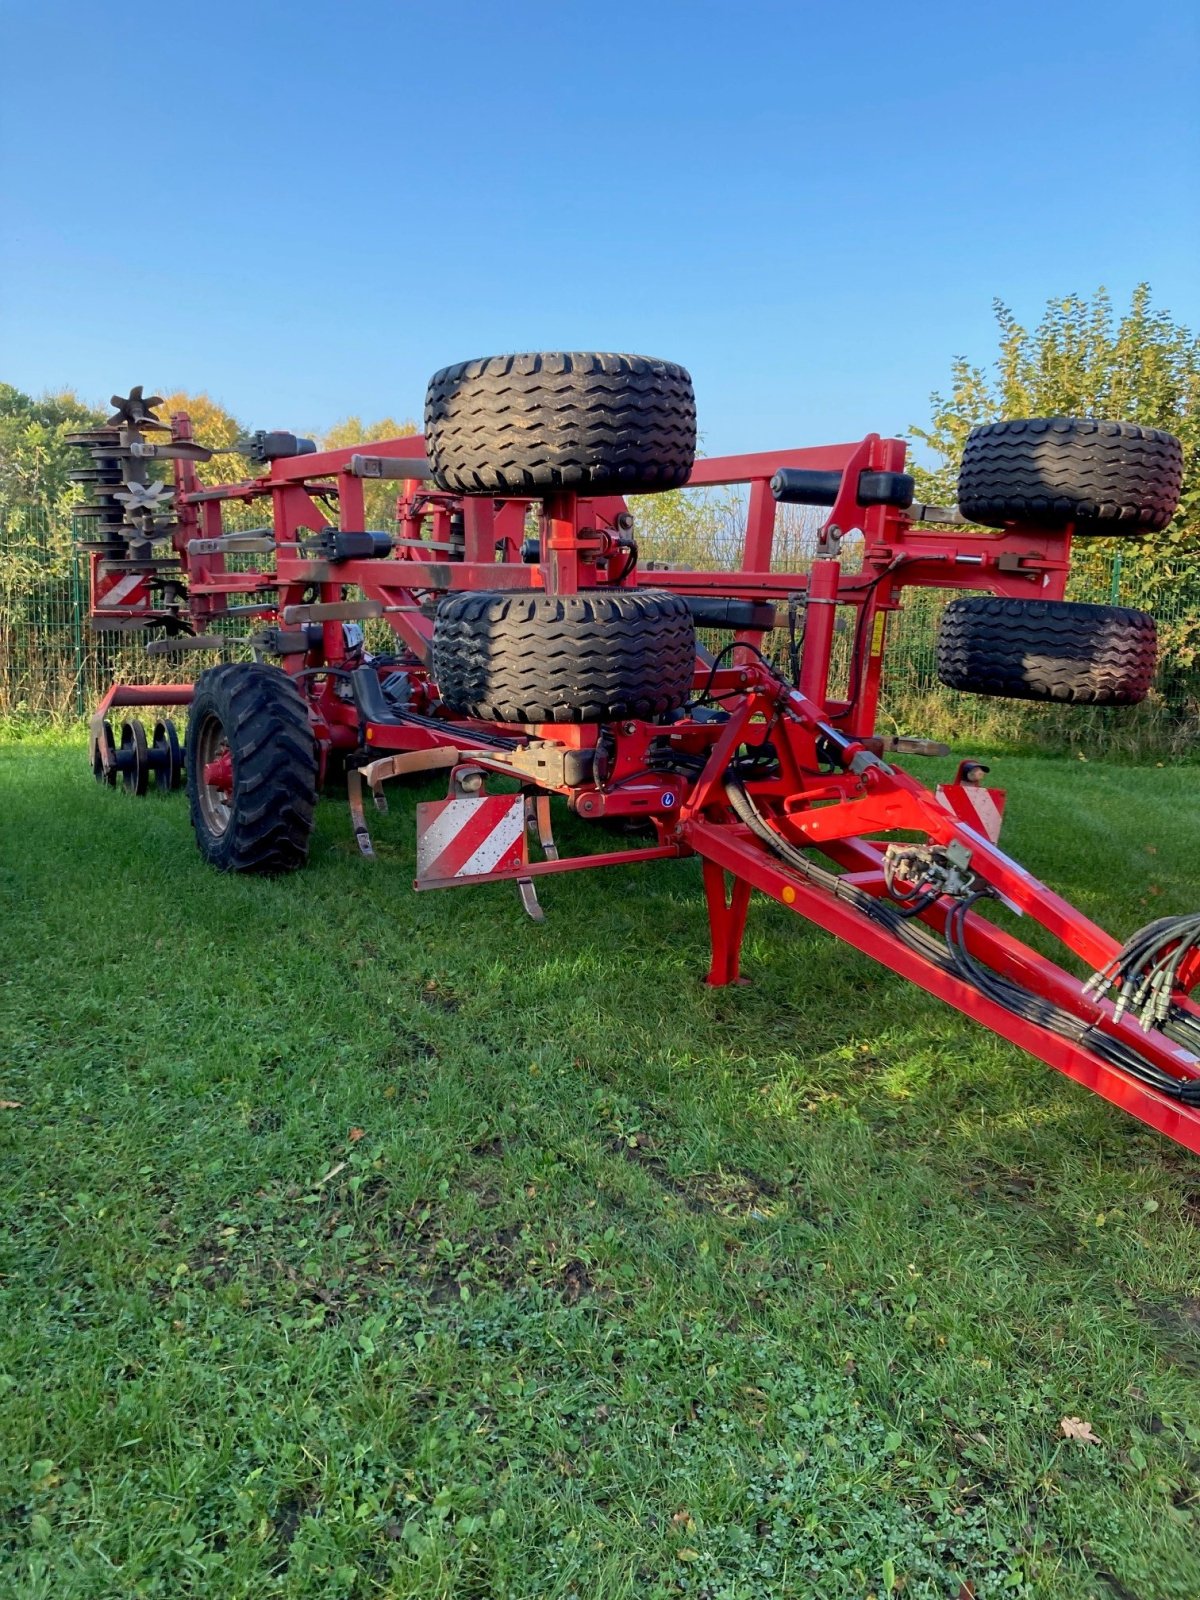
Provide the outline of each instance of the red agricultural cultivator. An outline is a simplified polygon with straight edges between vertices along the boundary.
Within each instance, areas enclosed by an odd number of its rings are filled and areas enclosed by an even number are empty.
[[[106,425],[75,439],[90,452],[92,618],[97,628],[157,630],[151,651],[208,650],[252,656],[210,666],[193,685],[113,685],[90,725],[95,777],[137,792],[187,781],[193,829],[203,857],[222,870],[280,873],[305,863],[320,783],[345,771],[357,842],[371,856],[364,793],[382,810],[387,779],[446,768],[448,798],[416,807],[418,890],[511,879],[537,918],[536,884],[555,873],[699,855],[711,921],[710,984],[734,983],[751,889],[774,898],[1196,1152],[1200,1152],[1200,1011],[1188,996],[1200,976],[1200,917],[1162,919],[1120,944],[998,848],[1002,794],[983,785],[986,768],[964,761],[956,781],[931,792],[896,761],[945,749],[874,732],[888,619],[909,586],[975,591],[947,605],[937,651],[944,682],[977,693],[1114,706],[1143,698],[1155,667],[1155,623],[1141,612],[1063,601],[1073,537],[1137,535],[1166,525],[1180,495],[1181,448],[1171,436],[1128,424],[1068,419],[999,422],[975,429],[966,445],[955,508],[916,505],[903,442],[873,435],[849,444],[696,460],[692,382],[680,366],[633,356],[553,353],[469,361],[438,372],[427,390],[425,435],[324,452],[288,433],[260,433],[240,443],[254,475],[219,487],[201,487],[195,465],[209,457],[183,414],[163,423],[136,389]],[[627,497],[684,486],[744,485],[745,534],[735,571],[669,570],[641,561]],[[551,796],[585,819],[642,822],[654,842],[563,858],[553,841]],[[828,508],[807,574],[771,570],[777,503]],[[111,725],[114,708],[190,706],[185,759],[172,723]],[[396,519],[386,531],[366,527],[364,487],[382,479],[397,484]],[[830,689],[838,608],[851,614],[849,686]],[[1038,922],[1068,953],[1063,966],[1016,937],[1012,916]],[[232,532],[228,510],[261,505],[263,527]],[[393,649],[367,649],[363,621],[389,623]],[[786,627],[783,670],[762,652],[765,635]],[[842,563],[841,545],[860,534],[861,564]],[[697,641],[697,627],[729,637],[715,653]],[[228,618],[246,619],[242,638],[211,631]]]

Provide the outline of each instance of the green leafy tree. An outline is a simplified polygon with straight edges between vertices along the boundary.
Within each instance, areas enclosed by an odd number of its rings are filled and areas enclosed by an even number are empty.
[[[76,430],[95,426],[104,414],[85,404],[70,390],[33,397],[8,384],[0,384],[0,502],[6,507],[36,507],[48,513],[58,512],[78,495],[68,476],[72,468],[85,465],[85,457],[65,443],[66,436]]]
[[[351,415],[336,423],[322,435],[318,442],[320,449],[337,449],[360,444],[365,445],[383,440],[414,435],[418,432],[417,424],[410,419],[402,422],[390,417],[366,424],[357,416]],[[364,495],[367,527],[377,529],[391,529],[395,521],[395,509],[399,484],[392,480],[364,483]]]
[[[68,508],[79,496],[79,486],[70,481],[69,472],[87,459],[64,442],[73,430],[94,426],[101,416],[70,391],[31,396],[8,384],[0,384],[0,697],[25,703],[29,697],[27,641],[32,637],[55,638],[53,617],[62,615],[73,555]]]
[[[209,461],[197,464],[197,475],[202,485],[211,486],[240,479],[249,475],[250,468],[246,458],[231,451],[234,442],[248,433],[246,426],[205,392],[191,394],[185,391],[174,391],[164,397],[162,405],[155,409],[165,423],[181,411],[189,416],[196,441],[218,453]],[[151,435],[162,440],[166,435]]]
[[[418,431],[416,423],[410,419],[401,422],[388,416],[373,423],[365,423],[357,416],[348,416],[330,427],[318,441],[321,449],[330,450],[395,438],[415,435]]]

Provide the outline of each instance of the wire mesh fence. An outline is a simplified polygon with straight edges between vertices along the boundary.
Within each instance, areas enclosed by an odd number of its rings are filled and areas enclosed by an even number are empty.
[[[1200,671],[1192,657],[1200,603],[1200,562],[1182,557],[1173,562],[1130,546],[1126,552],[1086,553],[1073,571],[1069,593],[1072,599],[1139,606],[1157,615],[1163,647],[1158,680],[1149,704],[1131,724],[1125,712],[1071,713],[1067,723],[1062,709],[953,694],[940,684],[936,670],[936,638],[941,611],[951,596],[940,590],[906,590],[903,607],[890,618],[882,718],[897,731],[986,741],[1013,737],[1046,737],[1068,745],[1089,740],[1119,726],[1150,730],[1149,747],[1165,742],[1174,755],[1198,746]],[[67,722],[81,718],[115,678],[144,682],[188,680],[209,664],[207,656],[148,657],[141,635],[93,633],[89,628],[87,559],[76,550],[72,521],[34,506],[0,507],[0,718]],[[740,530],[736,504],[721,504],[698,537],[695,521],[641,527],[643,560],[721,569],[739,560]],[[778,532],[777,567],[802,573],[810,562],[815,524],[789,507]],[[853,612],[843,608],[835,647],[834,688],[847,676],[853,640]],[[786,636],[781,631],[769,642],[772,653],[786,660]]]

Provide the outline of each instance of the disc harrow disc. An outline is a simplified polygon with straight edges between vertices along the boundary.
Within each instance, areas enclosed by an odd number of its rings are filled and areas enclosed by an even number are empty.
[[[115,787],[118,777],[118,768],[116,758],[116,747],[112,723],[106,720],[102,725],[100,733],[91,739],[91,764],[94,778],[98,783],[110,787]]]
[[[184,774],[184,758],[175,723],[172,719],[166,718],[155,722],[149,756],[149,763],[154,775],[156,789],[163,792],[177,790],[182,786]]]
[[[120,747],[117,758],[124,786],[127,791],[138,796],[144,796],[147,792],[150,770],[145,729],[140,719],[132,719],[122,726]]]

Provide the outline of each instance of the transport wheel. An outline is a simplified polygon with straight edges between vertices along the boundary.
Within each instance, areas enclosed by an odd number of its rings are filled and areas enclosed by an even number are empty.
[[[1133,424],[1090,419],[1050,418],[1002,421],[975,427],[967,438],[958,479],[958,506],[967,519],[993,528],[1016,521],[1052,527],[1073,523],[1081,535],[1135,537],[1164,529],[1175,512],[1181,490],[1183,465],[1181,442],[1169,433]]]
[[[267,874],[286,872],[302,866],[307,859],[317,796],[317,750],[305,701],[288,676],[276,667],[258,663],[233,663],[210,668],[197,681],[188,728],[186,770],[191,821],[202,857],[219,870]]]
[[[589,495],[646,493],[675,488],[688,480],[696,448],[696,407],[690,374],[671,362],[634,355],[584,352],[548,352],[499,356],[462,362],[438,371],[428,383],[425,410],[426,447],[438,486],[461,494],[543,493],[566,489]]]
[[[133,719],[122,725],[118,758],[123,784],[127,792],[144,797],[148,788],[150,770],[148,756],[148,749],[144,724],[138,719]]]
[[[438,605],[433,638],[432,671],[444,704],[459,713],[501,722],[601,722],[623,717],[647,719],[679,708],[691,694],[695,665],[694,625],[688,604],[681,596],[659,591],[589,591],[573,595],[515,594],[506,591],[449,595]]]
[[[940,680],[951,688],[983,695],[1080,705],[1133,705],[1145,699],[1156,669],[1156,625],[1153,617],[1138,610],[1104,605],[981,597],[952,600],[943,613],[937,644],[937,669]]]
[[[183,754],[174,721],[167,718],[155,723],[149,755],[151,769],[154,775],[156,789],[165,792],[177,790],[182,787],[184,774]]]
[[[91,744],[91,764],[94,778],[98,783],[110,787],[115,787],[118,777],[115,761],[116,744],[113,727],[110,721],[104,720],[99,736],[93,738]]]

